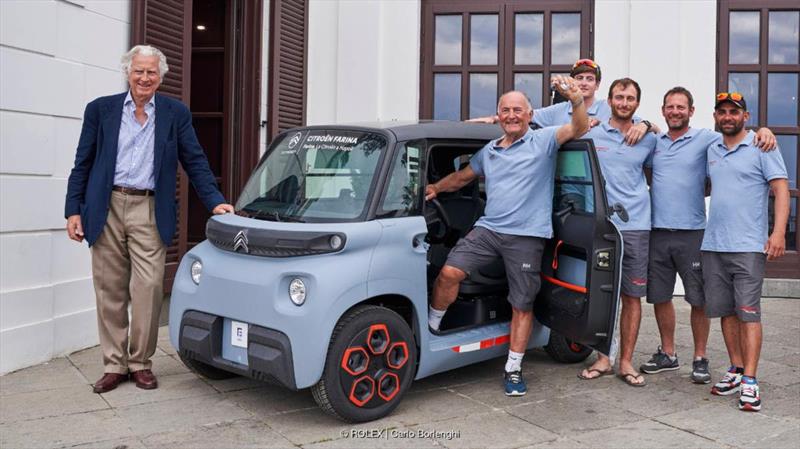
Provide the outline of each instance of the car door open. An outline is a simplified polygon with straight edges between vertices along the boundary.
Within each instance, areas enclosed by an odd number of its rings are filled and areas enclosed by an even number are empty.
[[[542,260],[542,285],[534,305],[535,315],[540,322],[572,341],[589,346],[605,354],[609,354],[617,317],[622,252],[620,235],[609,219],[603,179],[592,140],[574,140],[559,148],[555,179],[553,213],[554,238],[547,243]]]

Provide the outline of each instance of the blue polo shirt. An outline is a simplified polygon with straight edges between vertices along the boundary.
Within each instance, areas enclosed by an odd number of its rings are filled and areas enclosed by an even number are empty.
[[[552,237],[552,208],[555,164],[558,145],[556,139],[557,126],[530,131],[506,148],[496,146],[502,139],[490,142],[471,158],[470,166],[477,175],[484,176],[487,199],[485,214],[477,221],[476,226],[481,226],[499,233],[547,238]]]
[[[569,100],[546,107],[534,110],[532,122],[541,127],[558,126],[570,123],[573,111],[572,103]],[[595,98],[591,106],[587,109],[587,113],[590,119],[596,119],[601,122],[607,122],[611,116],[611,109],[606,100]]]
[[[705,205],[705,187],[707,159],[707,150],[709,145],[721,141],[721,134],[711,130],[690,128],[686,133],[673,141],[667,133],[659,135],[653,157],[645,165],[652,168],[652,178],[650,189],[652,212],[652,228],[660,228],[690,230],[704,229],[706,224]]]
[[[701,249],[705,251],[728,252],[762,252],[768,237],[768,211],[769,181],[789,177],[780,151],[763,152],[753,144],[755,133],[749,130],[744,140],[734,148],[729,150],[721,140],[707,147],[708,173],[711,180],[712,187],[709,217]]]
[[[613,214],[611,219],[620,231],[639,230],[651,230],[651,214],[650,199],[643,169],[645,162],[651,157],[656,145],[656,138],[652,133],[648,133],[636,144],[631,146],[624,142],[624,135],[606,121],[593,128],[581,138],[589,138],[593,140],[605,182],[605,189],[609,208],[616,203],[622,203],[628,214],[630,220],[626,223],[621,221],[617,214]]]

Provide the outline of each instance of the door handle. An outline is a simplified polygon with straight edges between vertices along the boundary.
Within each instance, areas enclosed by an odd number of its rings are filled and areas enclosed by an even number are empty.
[[[425,240],[427,233],[418,234],[413,237],[411,244],[414,251],[422,253],[427,253],[430,248],[430,244]]]

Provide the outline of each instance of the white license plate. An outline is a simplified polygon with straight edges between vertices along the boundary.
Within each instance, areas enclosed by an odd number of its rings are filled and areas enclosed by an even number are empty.
[[[235,321],[231,321],[231,345],[237,347],[248,348],[248,323],[239,322]]]

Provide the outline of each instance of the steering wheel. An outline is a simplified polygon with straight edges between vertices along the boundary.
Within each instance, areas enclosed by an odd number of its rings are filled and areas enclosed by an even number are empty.
[[[438,199],[434,198],[427,201],[424,216],[427,228],[435,231],[428,233],[427,238],[428,242],[432,244],[443,243],[451,228],[450,220],[448,215],[441,203]]]

